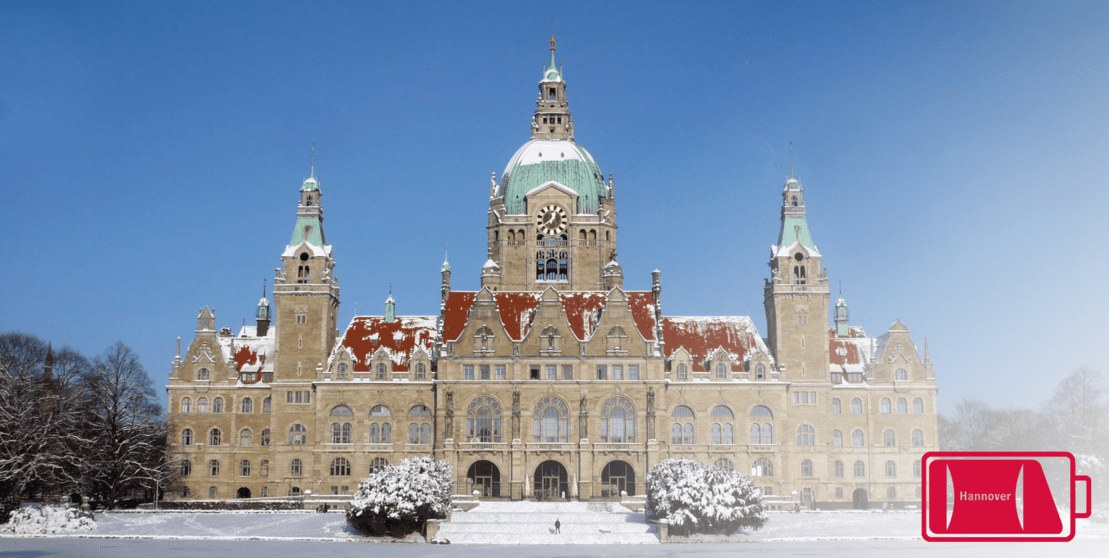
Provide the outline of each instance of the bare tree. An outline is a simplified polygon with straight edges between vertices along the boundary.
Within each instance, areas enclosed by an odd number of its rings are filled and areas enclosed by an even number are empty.
[[[96,358],[88,374],[84,375],[83,382],[86,395],[84,409],[86,437],[88,441],[83,458],[85,482],[91,492],[111,507],[132,488],[152,488],[166,476],[164,454],[165,425],[160,407],[157,403],[152,381],[134,353],[120,341]]]

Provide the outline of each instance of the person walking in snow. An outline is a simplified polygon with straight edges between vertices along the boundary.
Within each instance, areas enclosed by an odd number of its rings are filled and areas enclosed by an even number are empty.
[[[560,526],[561,526],[560,522],[556,517],[555,526],[555,532],[556,534],[560,534]]]

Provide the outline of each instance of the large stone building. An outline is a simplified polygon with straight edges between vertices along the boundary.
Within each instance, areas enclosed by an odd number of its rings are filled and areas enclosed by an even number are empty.
[[[292,238],[283,249],[273,291],[273,311],[264,296],[257,306],[256,326],[217,329],[211,309],[200,311],[194,340],[175,360],[168,385],[172,450],[182,461],[182,498],[276,497],[305,492],[347,494],[372,469],[413,456],[434,455],[455,467],[457,492],[479,491],[486,497],[606,498],[641,493],[650,467],[665,458],[690,458],[753,475],[766,494],[791,496],[817,508],[913,503],[919,496],[920,457],[937,446],[936,383],[926,344],[923,358],[900,321],[876,338],[851,325],[843,298],[831,308],[827,273],[807,225],[804,188],[791,176],[782,189],[781,227],[770,255],[771,276],[764,284],[767,337],[760,336],[750,318],[663,316],[661,274],[654,271],[650,291],[626,290],[617,255],[617,200],[611,175],[606,180],[593,156],[576,142],[562,74],[552,59],[542,78],[529,140],[512,156],[500,179],[491,180],[486,235],[489,258],[482,267],[479,292],[451,290],[451,266],[443,262],[440,315],[396,316],[391,295],[384,316],[358,316],[340,333],[336,321],[340,300],[335,253],[324,236],[321,186],[314,176],[303,183]]]

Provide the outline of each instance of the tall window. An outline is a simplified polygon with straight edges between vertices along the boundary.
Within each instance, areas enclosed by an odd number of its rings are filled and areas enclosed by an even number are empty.
[[[894,432],[892,429],[888,429],[883,432],[883,440],[884,446],[889,447],[896,447],[896,437]]]
[[[385,444],[392,443],[391,436],[392,424],[388,421],[376,422],[370,423],[370,443],[383,443]],[[371,419],[386,419],[392,417],[392,413],[388,406],[382,405],[376,405],[371,409],[370,414]]]
[[[834,465],[834,471],[835,477],[840,478],[844,477],[844,465],[842,461],[836,461]]]
[[[812,477],[812,462],[806,459],[801,462],[801,476],[806,477]]]
[[[896,487],[892,486],[891,486],[887,488],[887,499],[892,500],[896,500],[897,498]]]
[[[197,413],[208,413],[208,401],[206,397],[202,397],[198,399],[197,408]]]
[[[251,472],[251,466],[249,460],[242,460],[240,463],[240,470],[239,475],[245,477],[249,477]]]
[[[751,444],[773,444],[773,428],[771,422],[773,416],[771,411],[768,407],[761,405],[757,405],[751,410],[750,415],[756,421],[751,424],[750,432],[751,434]],[[767,421],[760,424],[760,421]]]
[[[263,429],[261,433],[260,442],[260,446],[270,446],[270,429]]]
[[[252,432],[248,429],[244,429],[240,431],[240,436],[239,445],[242,447],[249,447],[252,442]]]
[[[773,464],[767,458],[759,458],[754,463],[752,467],[752,476],[763,476],[770,477],[774,476]]]
[[[210,380],[210,374],[208,368],[200,368],[197,373],[197,380],[206,381]]]
[[[181,439],[181,446],[188,446],[192,445],[193,439],[193,431],[187,428],[182,430]]]
[[[685,419],[691,421],[694,419],[694,413],[690,407],[683,405],[677,405],[672,412],[672,417],[678,420],[672,424],[672,444],[678,445],[685,444],[694,444],[693,429],[692,422],[687,422],[683,424],[680,420]]]
[[[918,429],[913,429],[911,436],[911,440],[912,446],[917,447],[922,447],[924,444],[923,436],[923,432]]]
[[[216,499],[218,491],[217,492],[217,487],[213,486],[212,485],[209,489],[208,495],[209,499]]]
[[[913,464],[913,475],[916,479],[921,477],[921,460],[916,460]]]
[[[224,412],[224,402],[221,397],[217,397],[213,400],[212,411],[214,413],[220,413]]]
[[[717,363],[715,373],[717,379],[727,379],[727,369],[726,365],[722,363]]]
[[[688,378],[688,371],[687,366],[683,363],[678,364],[677,373],[677,379],[684,380]]]
[[[760,363],[756,367],[756,372],[755,379],[765,379],[766,375],[766,369],[765,365]]]
[[[860,398],[853,398],[851,402],[851,408],[853,414],[862,414],[862,402]]]
[[[569,435],[568,422],[568,406],[561,399],[551,396],[547,396],[536,405],[534,416],[534,436],[535,442],[554,443],[567,443]]]
[[[350,462],[345,457],[339,457],[332,460],[329,471],[331,476],[350,476],[351,470]]]
[[[840,430],[837,429],[833,431],[833,444],[835,447],[839,447],[843,446],[843,436]]]
[[[351,436],[352,426],[349,422],[341,424],[337,422],[335,423],[331,423],[331,443],[336,444],[350,444],[352,438]]]
[[[219,475],[220,469],[218,460],[211,460],[209,463],[209,475],[214,477]]]
[[[861,478],[865,477],[865,465],[863,461],[859,460],[854,463],[854,477]]]
[[[491,397],[481,396],[472,401],[468,407],[467,412],[468,438],[471,442],[490,443],[500,443],[502,439],[502,412],[499,403]]]
[[[892,460],[888,460],[885,465],[885,471],[886,477],[892,478],[896,477],[896,463]]]
[[[865,445],[864,436],[862,430],[857,429],[852,432],[852,445],[855,447],[862,447]]]
[[[833,414],[841,414],[841,401],[837,398],[833,398],[832,403],[832,410]]]
[[[290,476],[302,476],[302,463],[300,459],[292,459],[290,466]]]
[[[721,457],[715,461],[714,466],[725,471],[730,472],[734,472],[734,465],[732,461],[727,458]]]
[[[891,411],[891,404],[890,399],[886,398],[882,398],[880,404],[881,414],[889,414]]]
[[[260,467],[260,475],[263,477],[268,477],[269,469],[269,460],[262,460]]]
[[[303,425],[297,424],[290,425],[289,434],[289,443],[292,445],[301,445],[305,443],[306,439],[306,429]]]
[[[897,369],[896,374],[896,381],[908,381],[908,372],[904,369]]]
[[[386,365],[383,363],[378,363],[375,368],[376,370],[375,379],[382,380],[386,379]]]
[[[711,416],[714,421],[712,433],[712,444],[720,444],[729,445],[733,444],[733,427],[734,415],[731,409],[723,405],[718,405],[712,409]]]
[[[607,400],[602,407],[601,426],[601,443],[635,443],[636,437],[636,416],[634,407],[630,401],[623,397],[614,397]]]
[[[253,413],[253,403],[252,398],[248,397],[244,397],[241,402],[241,413]]]
[[[381,457],[377,457],[372,460],[370,464],[369,473],[372,474],[376,473],[384,469],[388,466],[386,459]]]
[[[908,412],[907,404],[907,400],[904,398],[899,398],[897,402],[897,413],[904,414]]]
[[[923,399],[919,398],[915,398],[913,404],[914,409],[914,413],[924,413],[924,404]]]
[[[191,462],[186,459],[181,462],[180,472],[180,476],[185,477],[190,476],[192,467],[191,466]]]
[[[417,363],[416,368],[415,380],[426,380],[426,365],[423,363]]]
[[[211,446],[219,446],[221,442],[221,433],[218,428],[214,428],[210,431],[209,444]]]
[[[263,399],[262,410],[263,413],[271,413],[271,398],[272,397],[268,396]]]
[[[803,425],[798,428],[797,439],[798,445],[809,446],[815,445],[815,437],[813,428],[808,425]]]
[[[187,413],[191,412],[191,398],[185,396],[180,403],[180,412]]]

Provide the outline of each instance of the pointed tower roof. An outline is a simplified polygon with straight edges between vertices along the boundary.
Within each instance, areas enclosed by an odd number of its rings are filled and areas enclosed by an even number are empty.
[[[781,227],[777,247],[779,253],[798,243],[804,246],[814,255],[818,255],[819,253],[812,239],[807,223],[803,186],[797,178],[793,176],[792,164],[791,166],[791,176],[787,180],[782,190],[783,204],[781,211]]]

